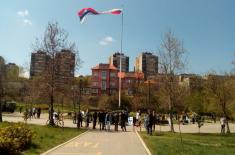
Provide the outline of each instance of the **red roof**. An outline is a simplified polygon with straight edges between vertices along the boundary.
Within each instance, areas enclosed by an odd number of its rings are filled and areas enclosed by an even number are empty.
[[[92,68],[92,70],[105,69],[113,70],[117,70],[117,69],[114,65],[110,64],[98,64],[98,65]]]

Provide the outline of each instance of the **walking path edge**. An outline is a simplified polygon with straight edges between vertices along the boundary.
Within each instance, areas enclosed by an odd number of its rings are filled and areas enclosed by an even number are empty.
[[[148,155],[152,155],[150,151],[141,137],[138,132],[137,130],[136,133],[138,137],[146,151]]]
[[[63,143],[58,145],[47,151],[41,154],[42,155],[46,155],[51,152],[65,145],[78,138],[88,133],[89,131],[88,130],[84,132],[85,133],[80,134],[77,136]]]

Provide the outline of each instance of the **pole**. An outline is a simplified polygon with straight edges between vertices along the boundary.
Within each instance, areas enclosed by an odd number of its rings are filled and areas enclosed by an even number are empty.
[[[119,73],[119,109],[121,106],[121,90],[122,86],[121,88],[122,80],[121,80],[122,66],[122,57],[123,43],[123,12],[122,10],[121,24],[121,44],[120,59],[120,64],[119,69],[120,67],[119,71],[120,75]]]

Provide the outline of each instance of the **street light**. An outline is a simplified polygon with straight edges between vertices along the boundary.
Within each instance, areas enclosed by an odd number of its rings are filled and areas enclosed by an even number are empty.
[[[83,77],[81,74],[79,77],[79,113],[80,111],[81,102],[82,92],[82,87],[83,81]]]
[[[81,111],[80,104],[81,106],[81,99],[82,95],[81,97],[82,93],[82,83],[83,81],[82,80],[83,76],[79,76],[79,99],[77,99],[78,108],[77,119],[77,128],[81,128],[79,127],[83,125],[79,123],[83,122],[80,120],[82,120]],[[76,92],[78,92],[77,90]]]

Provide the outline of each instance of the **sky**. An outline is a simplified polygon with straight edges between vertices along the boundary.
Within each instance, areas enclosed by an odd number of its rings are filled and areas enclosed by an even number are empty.
[[[77,74],[87,75],[91,74],[91,68],[100,63],[108,63],[108,57],[115,52],[120,51],[121,29],[121,15],[113,15],[89,16],[85,24],[80,24],[77,12],[85,7],[91,7],[98,11],[104,11],[115,8],[122,8],[124,17],[123,32],[123,53],[130,57],[130,70],[133,70],[135,58],[142,52],[147,51],[158,55],[158,51],[165,32],[171,30],[178,39],[182,41],[184,46],[187,51],[186,55],[188,59],[188,66],[184,73],[189,73],[204,74],[213,70],[219,72],[229,72],[233,67],[231,63],[235,58],[233,54],[235,50],[235,0],[136,0],[6,0],[0,2],[0,56],[3,56],[7,62],[12,62],[24,67],[30,65],[30,56],[32,51],[32,44],[36,38],[42,38],[46,26],[49,21],[57,21],[60,27],[64,28],[69,34],[69,40],[76,43],[80,56],[84,63]]]

